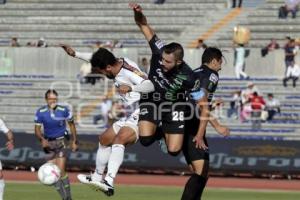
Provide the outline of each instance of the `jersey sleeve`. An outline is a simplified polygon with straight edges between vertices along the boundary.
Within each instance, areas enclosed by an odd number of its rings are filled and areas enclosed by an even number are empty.
[[[201,79],[197,79],[195,82],[193,90],[192,88],[191,96],[193,100],[198,101],[207,95],[207,93],[211,93],[215,92],[216,87],[218,82],[218,77],[216,74],[212,73],[208,76],[202,77]]]
[[[164,46],[164,44],[162,40],[157,37],[157,35],[154,35],[150,41],[149,42],[150,47],[152,52],[152,54],[160,54],[162,53],[162,49]]]
[[[74,119],[72,111],[70,109],[66,107],[65,109],[64,116],[67,121],[73,121]]]
[[[218,83],[218,77],[214,74],[212,73],[208,76],[210,77],[207,77],[201,80],[200,85],[200,87],[211,93],[214,92],[214,91],[216,87],[217,81]]]
[[[3,120],[0,119],[0,131],[6,134],[7,132],[8,134],[9,130],[5,124]]]
[[[43,122],[42,123],[42,118],[39,110],[38,110],[35,115],[35,120],[34,118],[35,125],[41,126]]]
[[[87,62],[91,62],[90,61],[93,55],[93,53],[87,52],[75,52],[75,57],[85,61]]]

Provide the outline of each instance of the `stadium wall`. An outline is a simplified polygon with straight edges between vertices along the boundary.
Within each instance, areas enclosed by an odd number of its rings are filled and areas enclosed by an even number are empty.
[[[209,137],[208,141],[210,148],[210,162],[211,172],[225,175],[241,173],[254,175],[267,174],[296,175],[300,173],[300,160],[299,141],[285,140],[271,137],[267,138],[241,137],[233,137],[226,139],[219,137]],[[177,157],[172,157],[164,153],[159,149],[159,145],[156,143],[149,147],[143,147],[138,143],[127,148],[126,151],[122,168],[128,170],[136,170],[140,172],[154,171],[171,172],[187,172],[188,170],[182,153]],[[9,153],[5,147],[5,136],[1,134],[0,141],[1,148],[0,151],[0,159],[4,164],[5,167],[11,167],[18,166],[28,168],[31,166],[38,167],[45,162],[44,158],[44,154],[38,141],[33,134],[19,133],[15,133],[15,149]],[[94,166],[96,154],[98,146],[95,135],[79,135],[79,151],[75,152],[69,152],[68,161],[68,166],[70,169],[83,170],[91,170]]]

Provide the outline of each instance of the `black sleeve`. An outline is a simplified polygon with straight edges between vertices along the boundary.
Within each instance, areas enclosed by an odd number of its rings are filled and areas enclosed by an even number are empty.
[[[194,74],[195,73],[189,73],[185,76],[187,76],[186,80],[183,81],[183,85],[185,90],[187,91],[191,91],[197,87],[196,84],[196,78]]]
[[[201,79],[200,84],[200,88],[202,88],[211,93],[215,92],[216,88],[217,88],[218,80],[218,76],[216,74],[212,73],[208,75]]]
[[[149,42],[150,47],[152,52],[152,54],[160,54],[163,52],[161,51],[164,45],[164,43],[156,36],[158,35],[154,35],[150,41]]]

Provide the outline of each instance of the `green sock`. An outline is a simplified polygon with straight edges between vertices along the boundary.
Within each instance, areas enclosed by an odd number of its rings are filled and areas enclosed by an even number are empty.
[[[63,182],[63,186],[66,194],[67,199],[65,200],[71,200],[71,194],[70,183],[68,175],[66,174],[65,176],[61,178],[62,182]]]
[[[54,184],[55,189],[56,189],[62,198],[63,199],[65,199],[63,200],[67,199],[67,195],[65,191],[63,182],[61,179]]]

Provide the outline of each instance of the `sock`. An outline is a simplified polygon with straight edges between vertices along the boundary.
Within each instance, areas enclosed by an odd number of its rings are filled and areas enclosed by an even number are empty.
[[[0,200],[3,200],[4,190],[5,185],[4,180],[5,179],[0,179]]]
[[[67,199],[67,200],[71,200],[71,194],[70,183],[67,173],[65,176],[61,178],[66,195]]]
[[[181,198],[181,200],[200,200],[202,195],[202,193],[206,185],[208,178],[206,177],[201,176],[197,174],[193,174],[189,179],[185,186],[185,188]]]
[[[62,179],[59,180],[59,181],[54,184],[55,189],[56,189],[62,198],[63,200],[67,199],[67,196],[65,191],[64,186]]]
[[[106,167],[111,154],[112,148],[111,146],[107,146],[101,145],[99,142],[99,145],[96,156],[96,167],[95,171],[92,176],[94,180],[98,181],[102,181],[103,177],[102,176]]]
[[[124,156],[125,146],[121,144],[116,144],[112,145],[112,150],[108,163],[108,170],[105,179],[109,185],[113,186],[113,182],[119,169],[123,161]]]

